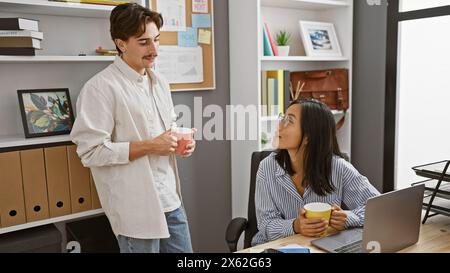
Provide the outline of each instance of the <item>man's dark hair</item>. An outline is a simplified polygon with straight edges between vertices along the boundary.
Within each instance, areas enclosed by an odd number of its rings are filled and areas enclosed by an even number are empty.
[[[161,14],[150,10],[135,3],[128,3],[124,4],[121,4],[115,7],[112,11],[110,17],[110,31],[112,40],[119,39],[126,41],[131,37],[138,37],[145,33],[147,24],[152,22],[156,24],[158,30],[162,28],[163,24],[163,19]],[[122,53],[116,44],[116,48],[121,56]]]

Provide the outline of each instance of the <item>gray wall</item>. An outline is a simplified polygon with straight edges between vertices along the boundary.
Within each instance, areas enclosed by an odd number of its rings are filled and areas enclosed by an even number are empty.
[[[231,218],[231,168],[230,143],[226,141],[204,141],[197,141],[197,150],[191,158],[178,160],[183,198],[189,221],[194,251],[199,252],[226,252],[225,233],[227,225]],[[190,107],[192,115],[191,121],[194,122],[194,96],[202,97],[203,108],[211,103],[221,106],[223,110],[230,103],[229,82],[229,57],[228,34],[228,1],[220,0],[214,0],[215,48],[216,80],[216,90],[210,91],[199,91],[172,93],[174,104],[182,104]],[[203,118],[204,125],[210,118]]]
[[[369,6],[366,1],[354,0],[355,10],[354,33],[354,54],[353,58],[354,62],[353,100],[352,129],[352,162],[357,169],[364,175],[368,177],[371,182],[378,190],[382,191],[383,174],[384,124],[385,82],[386,48],[386,39],[387,7],[386,0],[383,0],[381,6]]]

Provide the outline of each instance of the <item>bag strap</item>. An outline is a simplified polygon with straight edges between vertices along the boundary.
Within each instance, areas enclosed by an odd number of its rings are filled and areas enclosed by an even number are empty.
[[[338,130],[342,128],[345,122],[346,114],[346,110],[344,110],[343,117],[341,118],[340,119],[336,124],[336,130]]]
[[[325,78],[329,77],[332,73],[332,71],[330,70],[326,71],[311,72],[307,72],[305,73],[305,77],[311,79],[318,79]]]

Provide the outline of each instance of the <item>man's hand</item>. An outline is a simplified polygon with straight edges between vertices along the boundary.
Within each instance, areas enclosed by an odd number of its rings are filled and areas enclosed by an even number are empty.
[[[320,236],[327,230],[328,226],[328,222],[326,219],[320,218],[307,219],[305,216],[306,211],[303,209],[301,209],[298,215],[297,220],[296,218],[293,225],[294,227],[294,231],[295,233],[310,237],[318,237]]]
[[[345,229],[345,225],[347,218],[347,214],[338,206],[333,204],[332,209],[330,221],[330,226],[339,231],[341,231]]]
[[[193,140],[187,145],[186,144],[186,149],[180,156],[184,158],[190,157],[194,152],[196,147],[196,142],[197,141]],[[197,131],[197,129],[193,128],[192,128],[194,135]]]
[[[196,142],[195,140],[191,140],[193,141],[187,145],[186,144],[186,148],[185,152],[180,155],[181,157],[186,158],[191,156],[195,150],[196,146]]]
[[[151,140],[150,141],[150,154],[164,156],[170,155],[170,154],[175,152],[175,151],[178,146],[177,142],[177,138],[171,135],[171,130],[168,130],[162,134]]]

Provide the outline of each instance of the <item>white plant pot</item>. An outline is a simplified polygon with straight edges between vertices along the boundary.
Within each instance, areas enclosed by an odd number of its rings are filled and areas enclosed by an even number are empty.
[[[290,46],[277,46],[278,51],[278,55],[281,56],[289,56],[289,54]]]

